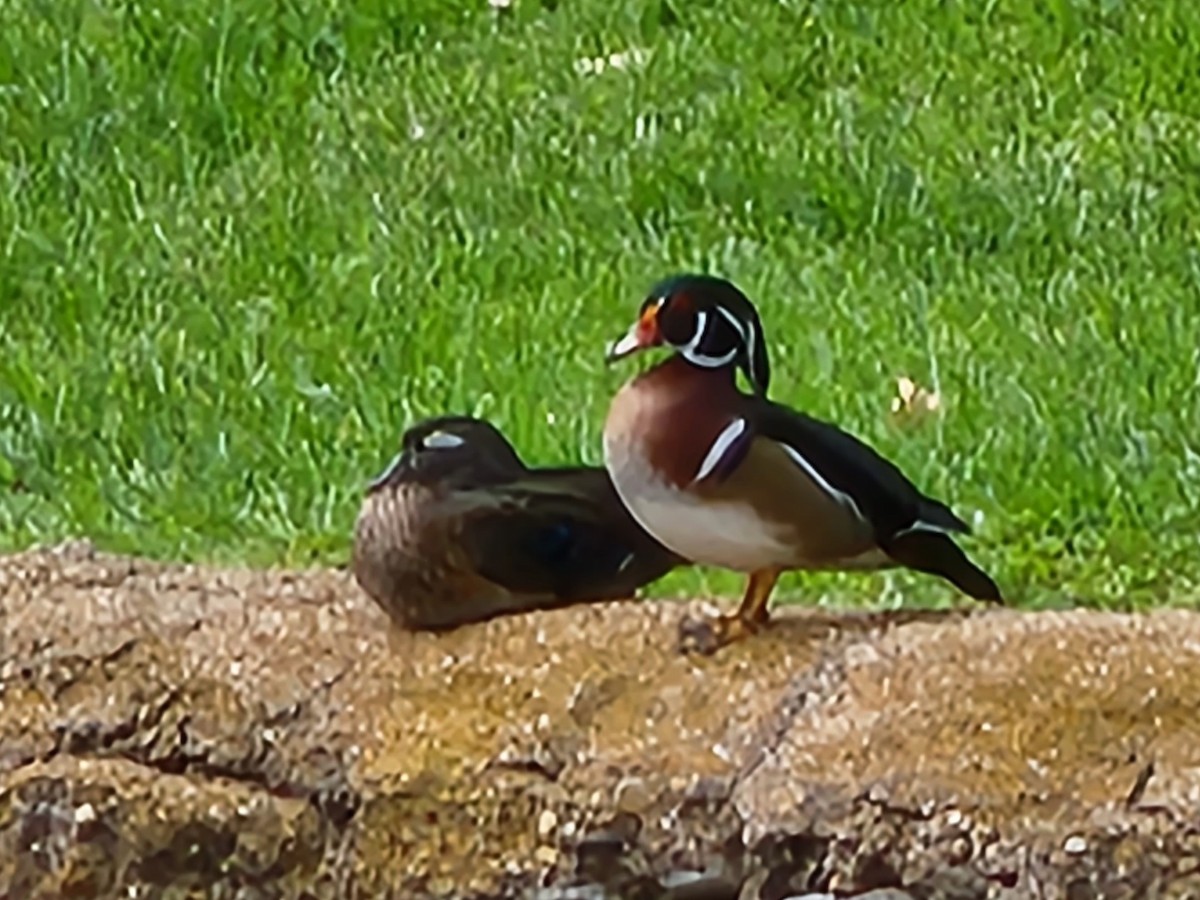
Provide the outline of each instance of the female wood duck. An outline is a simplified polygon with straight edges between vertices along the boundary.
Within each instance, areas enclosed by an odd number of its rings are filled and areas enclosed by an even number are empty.
[[[859,440],[833,426],[768,400],[769,362],[759,315],[747,297],[729,281],[704,275],[680,275],[654,287],[630,331],[607,350],[609,362],[661,344],[675,349],[674,355],[624,385],[611,403],[603,434],[605,462],[617,490],[636,520],[665,546],[689,561],[743,571],[750,577],[737,613],[711,621],[686,623],[682,636],[684,648],[709,653],[768,622],[767,601],[782,571],[795,569],[877,569],[901,566],[941,576],[975,599],[1003,602],[996,584],[967,558],[950,536],[970,530],[946,505],[921,493],[895,466]],[[740,368],[754,393],[740,392],[734,378]]]
[[[634,596],[635,590],[684,562],[647,535],[627,513],[603,467],[527,468],[504,436],[489,422],[466,416],[447,416],[422,421],[403,434],[401,451],[384,473],[369,484],[355,527],[352,567],[359,584],[403,629],[445,629],[503,614]]]

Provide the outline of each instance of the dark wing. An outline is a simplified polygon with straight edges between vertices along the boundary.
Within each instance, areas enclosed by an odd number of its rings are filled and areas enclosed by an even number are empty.
[[[940,532],[970,533],[969,526],[941,502],[925,495],[893,464],[863,442],[833,425],[767,400],[753,400],[753,421],[755,433],[784,444],[799,465],[805,467],[818,482],[849,500],[872,526],[879,540],[885,542],[910,529]]]
[[[531,471],[524,479],[489,489],[493,502],[470,514],[462,529],[461,543],[478,574],[514,592],[551,594],[560,599],[574,601],[613,599],[631,596],[638,587],[655,580],[682,562],[642,530],[624,509],[603,468]]]

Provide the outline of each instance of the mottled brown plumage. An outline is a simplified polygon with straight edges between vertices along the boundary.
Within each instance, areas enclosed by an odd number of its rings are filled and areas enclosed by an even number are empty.
[[[638,589],[682,562],[637,525],[617,496],[603,467],[527,468],[506,439],[490,423],[470,417],[448,416],[424,421],[405,432],[401,452],[382,476],[370,484],[356,523],[352,567],[360,585],[401,628],[438,630],[516,612],[632,597]]]
[[[921,493],[892,463],[841,429],[770,401],[766,396],[770,371],[761,325],[751,303],[729,282],[705,276],[682,276],[663,283],[651,293],[631,331],[609,351],[610,360],[665,343],[677,354],[627,383],[613,399],[604,431],[605,462],[618,492],[636,520],[668,548],[690,561],[747,572],[750,581],[738,613],[692,630],[688,641],[709,652],[765,623],[770,592],[782,572],[794,569],[873,569],[904,566],[946,578],[972,597],[1000,602],[999,588],[956,545],[950,535],[970,530],[946,505]],[[739,368],[747,377],[753,392],[741,393],[734,378]]]

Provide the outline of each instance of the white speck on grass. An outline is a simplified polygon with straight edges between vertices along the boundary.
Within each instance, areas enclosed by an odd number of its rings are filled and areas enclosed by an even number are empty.
[[[646,50],[639,48],[632,48],[628,50],[595,57],[585,57],[577,60],[574,67],[577,74],[581,76],[597,76],[610,69],[621,71],[625,71],[644,66],[649,58],[649,54]]]

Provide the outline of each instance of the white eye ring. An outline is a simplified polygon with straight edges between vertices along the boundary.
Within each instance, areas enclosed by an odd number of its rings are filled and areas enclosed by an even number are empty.
[[[422,447],[428,449],[450,449],[462,446],[466,441],[461,437],[445,431],[434,431],[423,439],[421,443]]]

